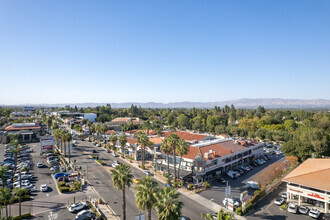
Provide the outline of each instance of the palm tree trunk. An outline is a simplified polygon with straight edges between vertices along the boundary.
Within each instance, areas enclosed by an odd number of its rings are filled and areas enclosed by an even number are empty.
[[[175,150],[176,150],[174,146],[173,151],[173,158],[174,162],[173,160],[174,164],[174,179],[176,183],[176,157]]]
[[[126,207],[125,192],[125,184],[123,184],[122,195],[122,203],[123,217],[123,218],[121,219],[126,220]]]
[[[21,216],[21,194],[19,197],[19,216]]]
[[[151,209],[147,209],[147,219],[150,220],[151,220]]]
[[[169,153],[167,153],[167,164],[168,176],[168,178],[170,174],[169,163]]]
[[[180,174],[179,176],[180,172],[180,168],[182,157],[181,155],[180,157],[178,171],[178,178],[180,178]]]
[[[66,143],[68,142],[63,142],[65,143],[64,146],[64,157],[66,157],[66,152],[67,154],[66,149]]]

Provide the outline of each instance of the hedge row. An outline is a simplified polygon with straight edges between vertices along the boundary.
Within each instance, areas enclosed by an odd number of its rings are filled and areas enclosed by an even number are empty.
[[[12,219],[15,220],[28,219],[32,218],[32,217],[31,213],[27,213],[19,216],[17,216]]]

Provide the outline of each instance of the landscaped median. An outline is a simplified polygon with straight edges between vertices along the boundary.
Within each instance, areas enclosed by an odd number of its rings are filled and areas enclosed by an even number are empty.
[[[98,156],[94,155],[88,155],[92,158],[96,160],[95,161],[99,164],[103,166],[107,165],[107,163],[106,163],[100,159],[99,160]]]

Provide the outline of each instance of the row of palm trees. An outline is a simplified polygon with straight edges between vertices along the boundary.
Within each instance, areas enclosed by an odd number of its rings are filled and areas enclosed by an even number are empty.
[[[179,199],[179,194],[176,189],[167,187],[163,188],[159,188],[156,182],[150,176],[146,176],[140,180],[139,185],[135,187],[136,192],[135,197],[137,207],[141,210],[145,210],[147,213],[147,219],[151,220],[151,213],[152,209],[156,210],[156,213],[159,220],[177,220],[181,215],[181,211],[183,204]],[[113,170],[111,170],[113,183],[114,187],[115,187],[122,192],[122,207],[123,215],[122,219],[126,220],[126,200],[125,196],[126,192],[126,188],[130,188],[133,182],[133,177],[131,169],[128,165],[123,163],[118,166]]]
[[[170,174],[169,161],[169,157],[171,153],[173,154],[174,172],[174,178],[177,179],[179,178],[180,174],[181,163],[183,155],[187,154],[189,150],[189,144],[184,139],[180,139],[177,134],[173,133],[172,133],[164,140],[160,147],[160,149],[163,153],[167,155],[167,171],[169,176]],[[176,156],[180,156],[178,170],[178,172],[176,172],[176,161],[177,163]]]
[[[72,140],[72,135],[68,131],[61,129],[54,129],[52,132],[53,135],[56,141],[57,148],[58,147],[61,151],[63,154],[63,151],[65,156],[67,153],[67,146],[69,146],[69,161],[70,159],[70,143]]]

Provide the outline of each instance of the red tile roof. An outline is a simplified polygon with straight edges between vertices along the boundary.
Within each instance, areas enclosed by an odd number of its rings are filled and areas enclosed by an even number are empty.
[[[191,141],[195,140],[200,141],[204,139],[208,135],[196,134],[188,132],[180,131],[175,131],[171,132],[162,132],[162,136],[167,137],[172,133],[178,134],[179,138],[183,139],[187,141]]]
[[[26,127],[13,127],[12,125],[5,128],[6,131],[12,131],[27,130],[36,130],[41,128],[40,126]]]
[[[232,140],[228,140],[219,143],[211,144],[203,146],[197,146],[191,145],[189,146],[189,150],[187,154],[183,156],[183,158],[192,159],[193,159],[199,154],[207,161],[212,160],[216,158],[223,157],[227,155],[247,149],[248,148],[237,144],[235,144]],[[209,153],[212,149],[212,153],[210,153],[208,158],[205,158],[205,153]],[[249,146],[254,146],[252,145],[251,145]]]
[[[142,132],[147,134],[147,130],[140,130],[134,129],[132,130],[124,132],[127,134],[131,134],[135,135],[139,132]],[[153,130],[149,130],[149,135],[157,135],[157,132]]]
[[[160,137],[156,137],[152,138],[149,138],[150,141],[154,144],[161,144],[163,142],[164,138]]]
[[[132,144],[137,144],[137,139],[129,138],[127,138],[127,143]]]
[[[107,130],[105,133],[106,135],[116,133],[115,131],[111,130]]]

